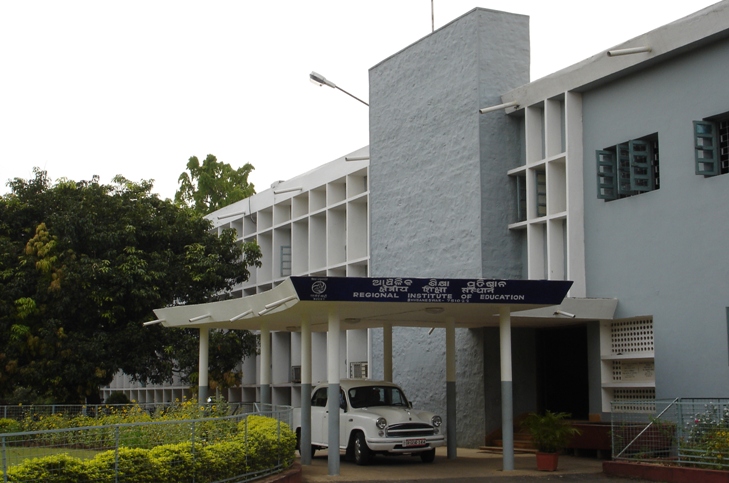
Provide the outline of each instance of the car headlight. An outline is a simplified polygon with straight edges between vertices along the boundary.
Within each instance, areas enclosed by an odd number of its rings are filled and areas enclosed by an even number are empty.
[[[376,420],[376,426],[381,430],[385,429],[387,426],[387,422],[385,418],[381,417]]]
[[[442,424],[442,419],[440,416],[436,415],[431,418],[432,425],[437,428],[438,426],[439,428]]]

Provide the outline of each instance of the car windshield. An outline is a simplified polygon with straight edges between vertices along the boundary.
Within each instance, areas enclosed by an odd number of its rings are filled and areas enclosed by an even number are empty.
[[[398,387],[384,386],[364,386],[350,389],[348,392],[350,403],[353,408],[360,408],[378,406],[408,406],[408,403],[403,393]]]

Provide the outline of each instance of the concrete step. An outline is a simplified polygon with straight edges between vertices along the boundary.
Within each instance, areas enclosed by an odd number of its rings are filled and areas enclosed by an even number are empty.
[[[497,454],[502,454],[503,450],[502,446],[480,446],[479,450],[490,453]],[[515,446],[514,450],[515,454],[535,454],[537,449],[527,448],[518,448]]]
[[[531,440],[514,439],[514,449],[525,449],[536,450]],[[494,441],[494,447],[503,447],[503,440],[498,439]]]

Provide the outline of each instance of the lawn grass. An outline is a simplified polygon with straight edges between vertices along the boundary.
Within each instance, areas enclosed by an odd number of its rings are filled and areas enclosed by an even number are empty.
[[[8,466],[13,466],[22,463],[24,460],[65,453],[73,457],[79,458],[83,460],[91,459],[100,452],[87,449],[79,449],[60,447],[5,447],[5,457]]]

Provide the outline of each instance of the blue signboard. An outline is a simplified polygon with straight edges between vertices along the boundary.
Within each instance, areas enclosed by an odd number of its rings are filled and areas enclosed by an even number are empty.
[[[371,278],[349,277],[299,277],[291,276],[291,280],[301,301],[384,302],[425,303],[453,303],[520,304],[556,305],[561,303],[573,283],[569,281],[521,280],[461,279],[419,278]]]

